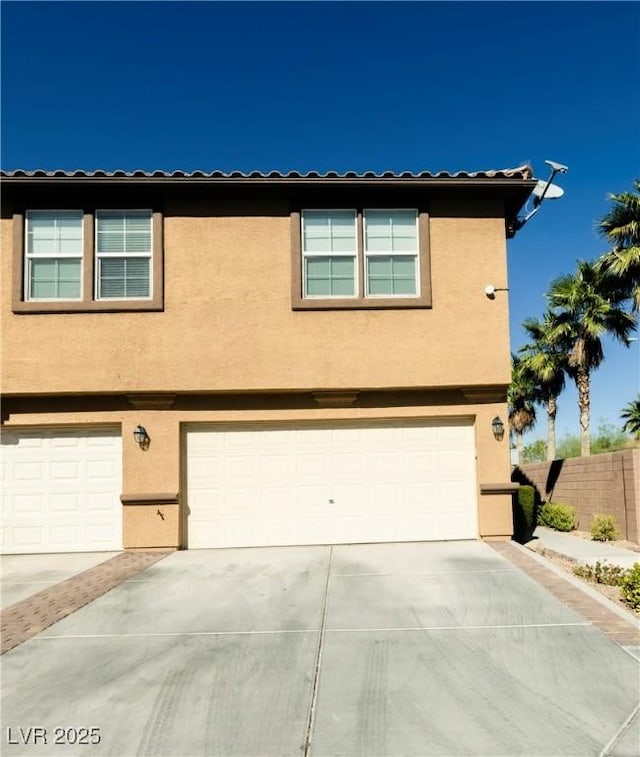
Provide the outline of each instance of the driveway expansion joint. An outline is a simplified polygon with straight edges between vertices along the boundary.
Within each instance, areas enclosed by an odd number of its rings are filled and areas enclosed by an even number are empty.
[[[314,672],[309,712],[303,757],[308,757],[310,753],[317,700],[319,679],[326,625],[326,620],[329,588],[331,577],[331,573],[333,553],[333,546],[330,546],[327,567],[327,573],[324,591],[319,635]]]
[[[7,607],[0,612],[1,640],[0,655],[5,653],[103,595],[123,582],[137,575],[173,552],[169,551],[137,552],[122,552],[89,569],[34,594],[28,598]]]

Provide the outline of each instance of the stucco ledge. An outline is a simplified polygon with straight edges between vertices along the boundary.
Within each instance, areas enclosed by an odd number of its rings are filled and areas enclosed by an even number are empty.
[[[120,498],[123,506],[157,505],[175,505],[179,504],[179,497],[178,493],[142,493],[140,494],[122,494]]]
[[[480,484],[480,495],[510,495],[519,490],[520,484],[512,482],[502,482],[500,483],[490,483]]]

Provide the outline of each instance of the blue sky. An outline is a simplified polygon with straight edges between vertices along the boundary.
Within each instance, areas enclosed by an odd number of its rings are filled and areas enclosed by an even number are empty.
[[[547,178],[546,158],[569,165],[569,173],[559,181],[566,193],[562,199],[545,203],[539,214],[509,244],[509,282],[513,348],[523,343],[522,319],[543,314],[545,289],[556,276],[573,271],[576,259],[593,259],[607,248],[594,231],[594,222],[608,210],[608,193],[627,191],[640,175],[640,4],[628,2],[372,3],[4,2],[2,6],[2,168],[245,170],[478,170],[532,163],[536,177]],[[620,410],[640,390],[640,342],[626,348],[606,342],[606,362],[593,376],[592,419],[617,422]],[[578,431],[575,391],[571,388],[561,397],[558,424],[561,433]],[[528,440],[545,435],[543,420]]]

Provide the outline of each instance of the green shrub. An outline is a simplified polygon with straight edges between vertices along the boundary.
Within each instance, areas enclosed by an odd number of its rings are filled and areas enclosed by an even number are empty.
[[[531,539],[536,526],[536,514],[537,502],[536,491],[534,487],[530,485],[521,485],[517,491],[513,494],[513,503],[514,539],[521,543],[525,543]]]
[[[631,569],[627,571],[620,584],[621,588],[621,595],[622,599],[635,609],[640,609],[640,563],[636,562]]]
[[[576,566],[573,569],[573,573],[592,582],[614,586],[619,586],[627,572],[624,568],[604,562],[597,561],[594,565],[589,564]]]
[[[608,541],[616,539],[618,535],[615,519],[610,515],[599,514],[595,515],[591,525],[591,534],[592,540],[601,541]]]
[[[556,503],[547,502],[542,507],[538,515],[538,524],[560,531],[568,532],[576,528],[576,508],[567,505]]]

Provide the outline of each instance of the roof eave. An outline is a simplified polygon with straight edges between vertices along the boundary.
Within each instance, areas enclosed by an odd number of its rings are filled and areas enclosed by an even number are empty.
[[[224,184],[259,185],[272,184],[284,186],[324,185],[409,186],[451,187],[485,187],[489,186],[510,188],[517,187],[531,189],[536,185],[536,180],[512,177],[325,177],[262,177],[158,176],[70,176],[22,175],[18,176],[2,174],[2,184],[181,184]]]
[[[115,175],[55,172],[53,175],[38,171],[30,172],[0,172],[0,176],[3,186],[37,187],[42,186],[147,186],[230,186],[254,188],[267,186],[287,188],[318,187],[420,188],[426,190],[441,190],[466,191],[476,189],[486,190],[503,198],[505,203],[505,227],[507,239],[516,235],[515,218],[537,183],[530,172],[516,169],[511,172],[492,172],[497,175],[385,175],[232,175],[196,175],[156,173],[148,174],[142,172],[130,174],[120,173]]]

